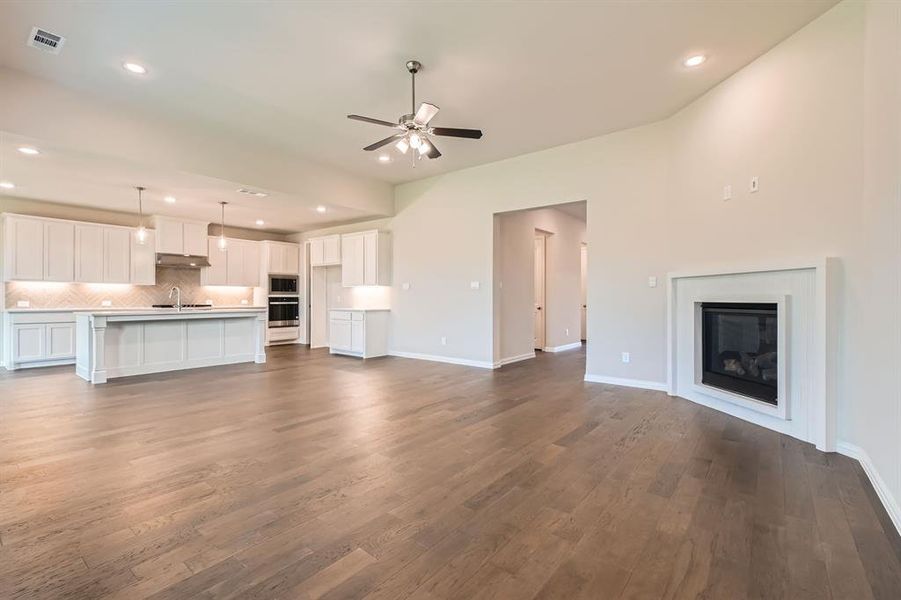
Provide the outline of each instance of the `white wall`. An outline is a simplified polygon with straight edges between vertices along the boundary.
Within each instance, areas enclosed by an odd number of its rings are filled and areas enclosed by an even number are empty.
[[[534,239],[536,229],[548,233],[546,244],[546,294],[544,310],[546,322],[546,347],[557,347],[580,341],[580,315],[581,295],[580,290],[581,246],[585,238],[585,223],[562,211],[551,208],[518,211],[496,215],[500,227],[493,246],[500,269],[495,274],[494,301],[500,304],[496,313],[499,320],[498,336],[495,340],[495,361],[521,356],[532,352],[534,344],[534,301],[533,297],[534,273]]]
[[[648,288],[647,276],[705,266],[743,264],[755,261],[835,256],[840,258],[838,312],[840,437],[868,452],[894,498],[901,498],[901,386],[896,362],[901,353],[898,317],[901,220],[899,214],[899,4],[845,1],[670,118],[651,125],[400,186],[396,190],[396,215],[393,220],[395,268],[393,349],[491,363],[495,324],[490,285],[495,266],[492,254],[493,213],[578,200],[588,200],[588,373],[658,383],[665,381],[665,288]],[[760,177],[760,192],[747,193],[750,176]],[[725,203],[721,196],[724,184],[732,184],[734,199]],[[629,365],[619,360],[623,350],[632,353]],[[413,284],[409,290],[397,291],[401,281]],[[479,290],[469,289],[472,280],[483,282]]]

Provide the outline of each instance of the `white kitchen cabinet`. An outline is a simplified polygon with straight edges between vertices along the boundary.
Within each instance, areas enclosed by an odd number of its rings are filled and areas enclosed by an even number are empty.
[[[4,236],[5,240],[4,255],[4,280],[43,280],[44,268],[44,222],[26,218],[9,216],[4,219]]]
[[[260,254],[259,243],[247,240],[227,239],[227,246],[225,252],[218,248],[218,237],[209,237],[208,242],[210,267],[201,270],[201,285],[211,285],[256,287],[260,285]]]
[[[103,283],[129,283],[131,276],[131,242],[132,232],[130,229],[103,227]]]
[[[207,256],[208,252],[207,234],[208,223],[196,221],[187,221],[157,216],[153,218],[156,231],[156,252],[170,254],[179,254],[197,256]]]
[[[310,248],[311,266],[323,266],[340,265],[342,260],[341,247],[341,236],[338,234],[310,239]]]
[[[86,224],[77,224],[75,228],[75,267],[74,271],[75,281],[80,282],[99,283],[103,282],[104,270],[104,234],[102,225]]]
[[[137,285],[155,285],[156,281],[155,230],[146,230],[147,236],[144,244],[138,244],[136,235],[132,234],[130,236],[131,241],[130,282]]]
[[[300,248],[298,244],[282,242],[266,241],[263,244],[265,271],[269,274],[284,274],[297,275],[300,271]]]
[[[51,311],[46,312],[36,311],[8,311],[3,318],[3,354],[5,367],[10,370],[27,367],[36,367],[75,363],[75,321],[73,312]]]
[[[342,283],[343,287],[390,285],[390,237],[388,233],[373,230],[342,235]]]
[[[211,266],[201,269],[201,285],[228,285],[227,272],[228,263],[227,259],[228,255],[228,248],[224,252],[218,248],[218,237],[208,237],[208,258]]]
[[[329,340],[330,354],[342,354],[364,358],[383,356],[387,354],[388,327],[389,310],[371,309],[332,309],[329,314]]]
[[[43,270],[43,279],[47,281],[70,282],[74,280],[74,224],[70,222],[58,221],[48,221],[44,223],[43,256],[44,265]]]
[[[183,222],[183,234],[184,244],[183,253],[194,256],[206,256],[208,247],[207,240],[208,224],[204,223],[188,222]]]

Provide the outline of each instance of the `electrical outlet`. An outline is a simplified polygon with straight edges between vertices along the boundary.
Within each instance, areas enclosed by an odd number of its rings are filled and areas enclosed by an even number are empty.
[[[408,282],[404,282],[402,285],[402,289],[404,290],[408,290],[411,288],[411,284]]]
[[[569,331],[570,332],[569,328],[566,328],[565,330],[565,334],[568,338],[569,335]]]
[[[111,300],[102,300],[101,305],[101,306],[105,307],[109,307],[113,305],[112,304]]]
[[[480,282],[478,281],[471,281],[470,284],[470,288],[474,290],[476,290],[480,289]]]
[[[29,308],[30,306],[30,301],[28,300],[20,300],[18,301],[17,302],[17,308]]]
[[[750,181],[749,188],[750,193],[754,193],[758,191],[759,191],[759,180],[758,176],[753,176]]]
[[[725,185],[723,188],[723,194],[722,199],[725,201],[731,200],[732,196],[732,186],[730,185]]]
[[[242,305],[246,305],[248,304],[248,300],[246,299],[242,299],[241,302]]]
[[[441,339],[441,345],[446,345],[447,343],[447,338],[444,336],[442,336]]]
[[[629,352],[622,352],[621,359],[622,359],[622,363],[630,363],[631,358]]]

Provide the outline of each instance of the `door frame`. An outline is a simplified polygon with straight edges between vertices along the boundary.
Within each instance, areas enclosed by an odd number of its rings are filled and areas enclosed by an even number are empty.
[[[547,333],[547,244],[548,234],[536,229],[534,234],[533,251],[533,300],[535,305],[534,324],[534,349],[543,351],[546,345]],[[541,285],[539,290],[539,280]]]

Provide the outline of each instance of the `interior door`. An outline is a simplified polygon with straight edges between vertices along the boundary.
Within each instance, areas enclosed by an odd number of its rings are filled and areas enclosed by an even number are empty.
[[[546,236],[536,235],[534,241],[534,348],[543,350],[545,346],[545,297],[546,293],[545,276],[546,242]]]
[[[587,246],[583,243],[581,247],[580,268],[580,305],[581,327],[581,341],[587,340]]]

